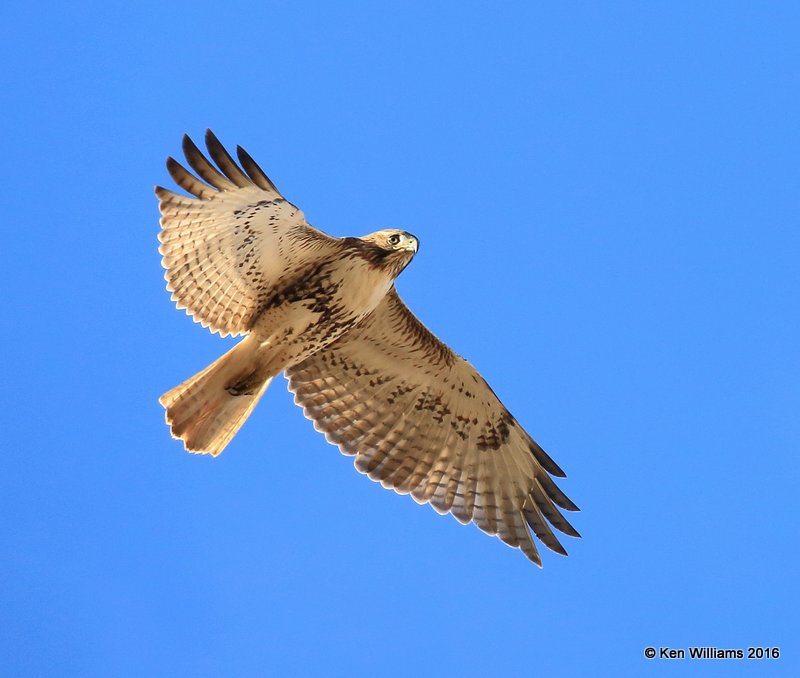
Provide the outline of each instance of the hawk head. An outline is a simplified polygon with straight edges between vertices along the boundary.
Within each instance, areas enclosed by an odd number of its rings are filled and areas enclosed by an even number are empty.
[[[409,263],[418,250],[419,243],[416,237],[408,232],[396,229],[384,229],[359,238],[367,245],[371,255],[371,259],[375,265],[388,269],[392,277],[396,277]]]

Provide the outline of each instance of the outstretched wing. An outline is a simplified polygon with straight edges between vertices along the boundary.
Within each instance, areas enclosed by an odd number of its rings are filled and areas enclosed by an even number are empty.
[[[156,190],[161,214],[160,249],[168,287],[179,308],[184,308],[197,321],[222,335],[247,333],[262,304],[272,297],[279,284],[316,261],[329,256],[341,248],[340,241],[310,227],[300,210],[284,199],[266,175],[241,147],[237,147],[240,168],[209,129],[206,133],[206,145],[216,168],[186,135],[183,140],[183,149],[188,163],[198,176],[193,175],[171,157],[166,161],[169,173],[178,185],[195,197],[185,196],[158,186]]]
[[[553,551],[567,555],[549,525],[571,536],[580,536],[556,507],[572,511],[579,510],[553,482],[551,475],[564,477],[564,473],[516,421],[476,370],[430,333],[392,290],[372,314],[339,340],[286,372],[295,400],[320,431],[346,455],[355,455],[355,468],[401,494],[410,494],[419,503],[429,503],[440,513],[452,513],[461,523],[475,522],[479,528],[525,553],[533,562],[542,565],[531,531]]]

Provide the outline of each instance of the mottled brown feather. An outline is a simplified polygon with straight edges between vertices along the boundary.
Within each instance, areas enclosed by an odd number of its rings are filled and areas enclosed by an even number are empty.
[[[200,178],[195,176],[171,157],[167,161],[168,172],[179,186],[195,197],[183,196],[161,187],[155,187],[161,213],[160,251],[168,289],[179,308],[184,308],[197,322],[223,335],[238,335],[247,333],[278,285],[284,280],[288,271],[301,271],[341,253],[343,243],[311,227],[298,209],[286,201],[260,171],[251,167],[253,179],[239,169],[216,137],[210,131],[206,136],[209,150],[219,169],[210,162],[188,136],[184,137],[183,148],[188,164]]]
[[[286,371],[296,401],[332,442],[346,454],[356,454],[355,467],[386,487],[411,496],[420,503],[430,503],[438,512],[450,512],[461,522],[475,522],[480,529],[523,551],[532,562],[542,564],[530,531],[549,548],[561,554],[567,554],[547,522],[570,536],[579,535],[554,506],[577,511],[548,474],[563,475],[563,471],[545,454],[501,404],[496,395],[470,364],[456,355],[417,320],[392,290],[372,314],[333,344]]]

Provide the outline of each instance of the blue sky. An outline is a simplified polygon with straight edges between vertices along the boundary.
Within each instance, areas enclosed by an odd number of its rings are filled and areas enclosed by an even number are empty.
[[[0,658],[13,676],[487,675],[786,675],[800,670],[797,639],[798,335],[800,6],[795,3],[202,3],[6,5],[0,34],[4,207],[2,472],[0,476]],[[178,154],[184,131],[199,139],[208,126],[228,145],[243,144],[314,225],[340,236],[399,226],[419,236],[421,252],[397,282],[404,299],[439,336],[475,364],[514,414],[569,474],[560,485],[583,510],[572,520],[584,539],[567,541],[569,559],[545,552],[542,571],[499,542],[372,484],[314,430],[278,380],[220,459],[191,457],[170,439],[157,398],[232,345],[200,328],[168,301],[157,251],[155,184],[169,182],[163,159]],[[645,646],[781,647],[780,660],[714,662],[645,660]]]

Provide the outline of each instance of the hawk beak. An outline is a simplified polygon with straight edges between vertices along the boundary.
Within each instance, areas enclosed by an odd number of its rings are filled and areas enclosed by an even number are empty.
[[[406,244],[405,250],[406,249],[416,254],[418,250],[418,243],[417,238],[411,237]]]

